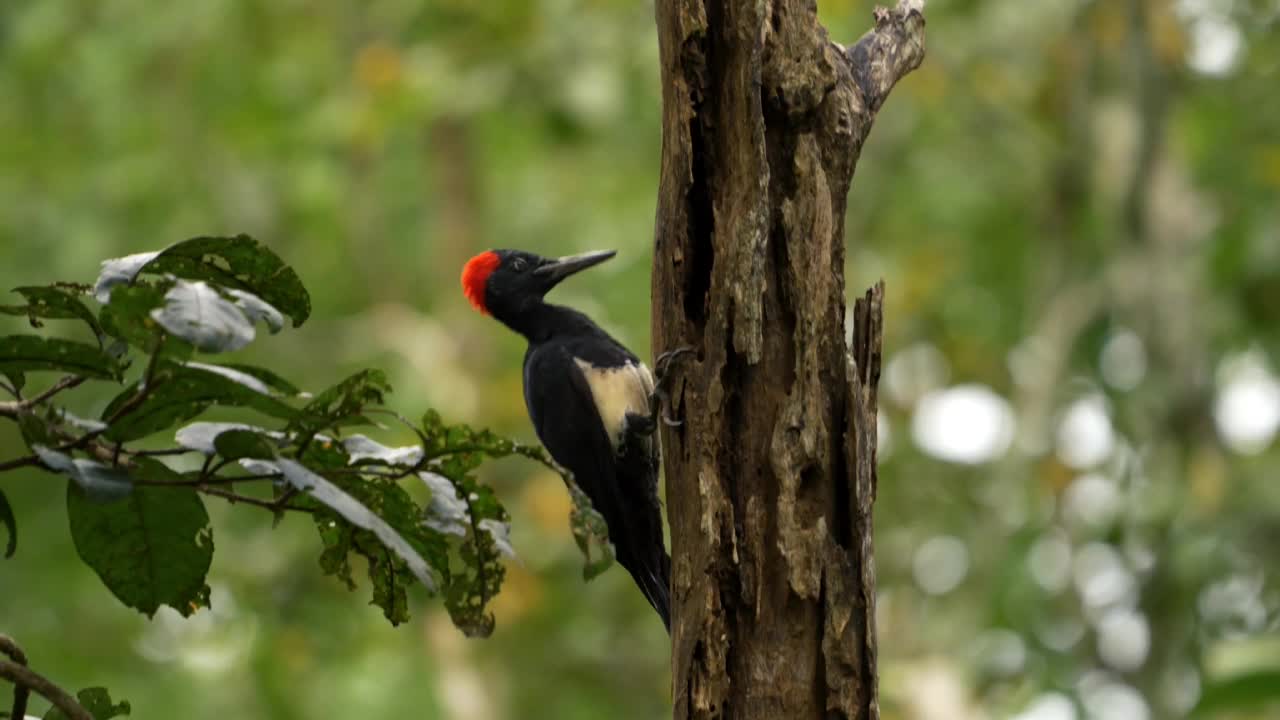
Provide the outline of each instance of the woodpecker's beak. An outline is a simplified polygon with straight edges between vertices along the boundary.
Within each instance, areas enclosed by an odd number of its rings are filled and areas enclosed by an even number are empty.
[[[570,275],[608,260],[616,255],[616,250],[604,250],[563,257],[549,263],[542,265],[534,270],[533,274],[548,281],[549,286],[553,286]]]

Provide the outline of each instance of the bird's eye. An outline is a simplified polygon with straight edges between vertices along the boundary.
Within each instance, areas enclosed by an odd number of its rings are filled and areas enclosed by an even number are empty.
[[[515,258],[512,263],[512,269],[518,272],[521,272],[525,270],[527,265],[526,261],[522,258]]]

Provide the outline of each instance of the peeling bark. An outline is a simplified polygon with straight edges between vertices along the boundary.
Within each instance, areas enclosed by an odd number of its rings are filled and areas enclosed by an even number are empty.
[[[876,392],[880,366],[882,285],[872,289],[854,305],[854,335],[845,339],[844,214],[854,167],[877,111],[898,79],[919,65],[924,55],[924,20],[917,0],[902,0],[897,8],[876,10],[874,28],[850,48],[829,41],[812,0],[658,0],[657,10],[664,97],[662,166],[655,234],[652,330],[656,349],[694,346],[698,357],[678,368],[671,401],[684,426],[662,430],[672,539],[674,717],[679,718],[878,718],[871,519],[875,494]]]

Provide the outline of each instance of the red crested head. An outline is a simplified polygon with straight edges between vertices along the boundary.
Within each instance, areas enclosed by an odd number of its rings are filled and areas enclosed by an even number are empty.
[[[519,332],[529,331],[528,323],[546,309],[542,302],[544,295],[567,277],[581,270],[598,264],[614,256],[615,251],[598,251],[554,259],[519,250],[501,249],[486,251],[470,259],[462,270],[461,283],[465,295],[474,307],[482,313],[493,317]]]
[[[473,306],[482,313],[487,315],[491,313],[485,303],[486,288],[489,277],[501,264],[501,257],[493,251],[486,251],[470,259],[463,268],[461,276],[461,282],[464,294]]]

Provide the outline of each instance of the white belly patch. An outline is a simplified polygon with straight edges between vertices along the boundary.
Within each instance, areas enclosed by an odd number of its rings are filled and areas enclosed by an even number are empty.
[[[621,444],[626,426],[626,414],[648,415],[650,397],[654,389],[654,380],[649,370],[643,363],[631,364],[610,368],[598,368],[583,360],[574,358],[588,384],[599,415],[610,438],[616,447]]]

